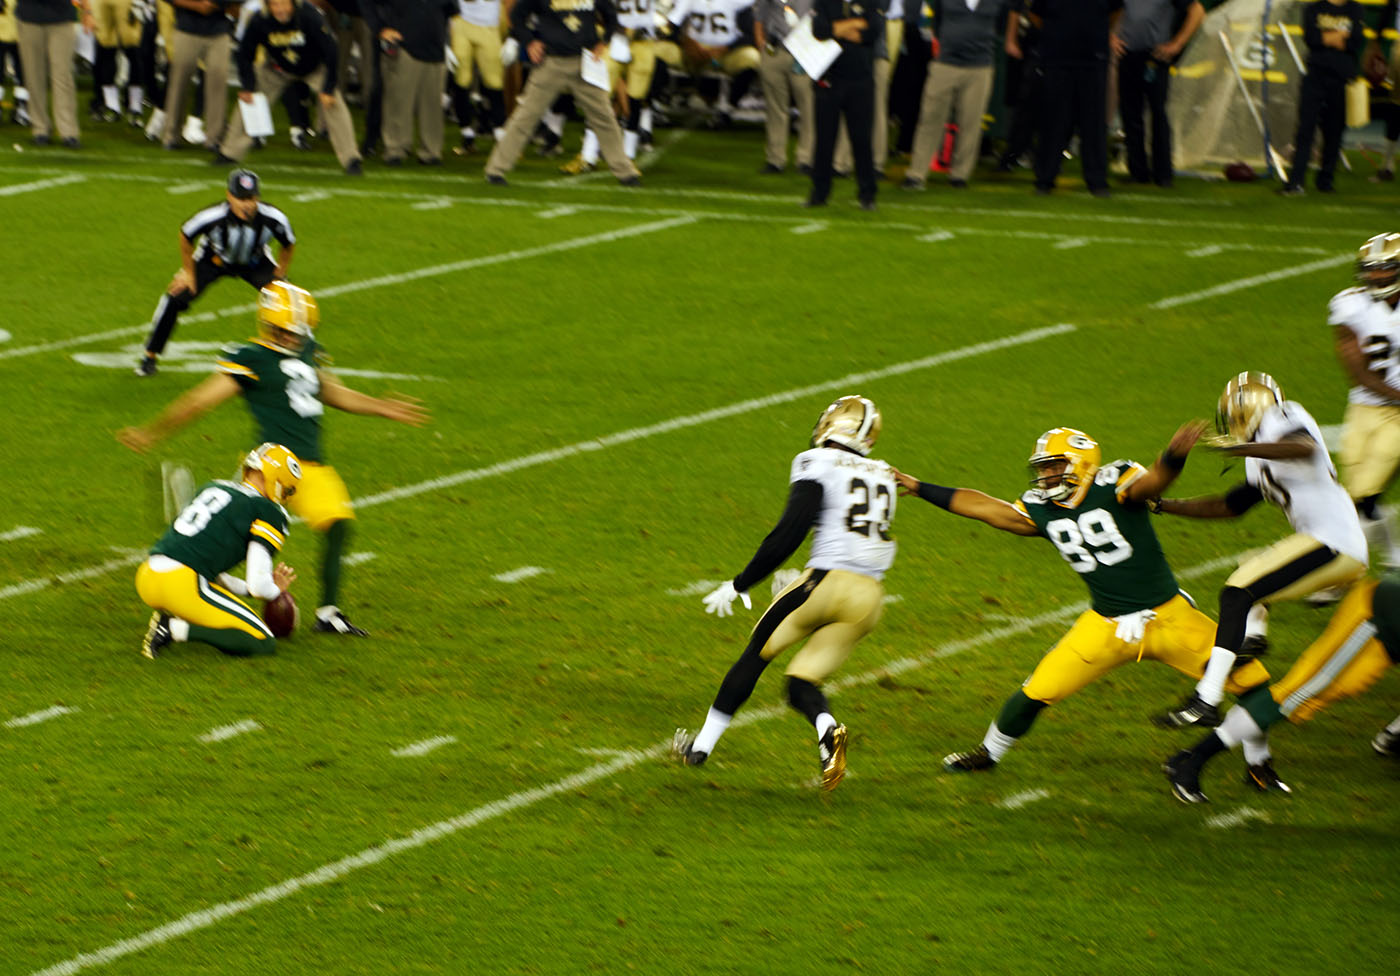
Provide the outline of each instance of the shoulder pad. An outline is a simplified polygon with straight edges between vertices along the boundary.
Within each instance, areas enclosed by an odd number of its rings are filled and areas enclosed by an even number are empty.
[[[1352,287],[1338,293],[1329,301],[1329,325],[1350,325],[1348,320],[1365,312],[1374,300],[1366,291],[1358,287]]]

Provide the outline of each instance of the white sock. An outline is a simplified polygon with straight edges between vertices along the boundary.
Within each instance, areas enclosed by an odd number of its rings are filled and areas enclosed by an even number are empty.
[[[318,620],[326,620],[340,613],[337,605],[325,605],[315,609],[315,615]]]
[[[1255,604],[1250,609],[1247,615],[1245,633],[1247,637],[1267,637],[1268,607],[1262,604]]]
[[[639,115],[639,130],[651,133],[653,126],[653,109],[649,106],[644,106]]]
[[[27,89],[23,86],[16,86],[14,89],[14,94],[17,101],[27,102],[28,98]]]
[[[1212,648],[1210,660],[1202,677],[1196,687],[1196,693],[1204,701],[1213,705],[1218,705],[1224,696],[1224,684],[1236,657],[1234,652],[1219,646]]]
[[[1393,166],[1397,145],[1397,140],[1386,140],[1384,146],[1384,151],[1381,169],[1386,170],[1393,170]]]
[[[839,725],[831,714],[824,712],[818,715],[815,720],[815,725],[818,741],[822,739],[828,730]]]
[[[120,110],[120,101],[118,89],[116,85],[104,85],[102,89],[103,100],[104,104],[109,110],[119,112]]]
[[[720,738],[732,722],[733,716],[718,711],[711,706],[708,712],[703,726],[692,744],[692,749],[707,754],[711,753]]]
[[[1258,736],[1251,736],[1242,740],[1244,758],[1249,765],[1259,765],[1272,758],[1268,743],[1267,735],[1261,732]]]
[[[550,111],[546,111],[543,116],[543,121],[547,128],[557,136],[562,137],[565,118],[561,113]]]
[[[982,743],[993,760],[999,762],[1015,743],[1017,739],[1001,732],[994,722],[990,724]]]
[[[600,145],[599,140],[595,132],[590,128],[585,130],[581,152],[581,156],[585,162],[591,165],[597,163],[600,153]]]
[[[1395,544],[1386,517],[1378,512],[1379,518],[1372,519],[1362,516],[1361,523],[1373,560],[1379,560],[1383,559],[1393,565],[1396,553]]]
[[[1229,710],[1215,733],[1225,746],[1232,749],[1242,742],[1263,737],[1263,732],[1246,709],[1237,705]]]
[[[505,132],[505,127],[496,127],[493,131],[493,139],[498,142],[504,138]]]
[[[144,97],[144,90],[142,86],[136,85],[128,86],[128,111],[132,113],[139,113],[142,108]]]
[[[173,642],[187,642],[189,638],[189,632],[190,624],[186,621],[182,619],[172,617],[168,624]]]
[[[460,133],[463,138],[470,139],[474,139],[475,135],[474,129],[470,126],[465,126],[460,128]]]
[[[639,141],[639,134],[635,131],[628,130],[623,132],[623,140],[624,152],[629,159],[635,159],[637,153]]]

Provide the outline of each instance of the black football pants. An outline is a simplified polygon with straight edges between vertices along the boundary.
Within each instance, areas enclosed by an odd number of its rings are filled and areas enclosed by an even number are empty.
[[[195,287],[193,291],[185,290],[172,295],[168,291],[160,297],[154,317],[152,330],[145,344],[146,351],[152,355],[161,355],[175,329],[178,318],[210,284],[222,277],[240,277],[258,290],[275,279],[275,266],[267,261],[251,266],[233,267],[215,263],[211,257],[195,262]]]

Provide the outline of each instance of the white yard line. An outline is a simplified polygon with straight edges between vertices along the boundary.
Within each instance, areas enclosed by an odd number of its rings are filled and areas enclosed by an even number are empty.
[[[790,233],[797,235],[805,235],[822,232],[829,229],[830,224],[826,221],[811,221],[806,223],[800,224],[790,229]]]
[[[22,194],[85,181],[86,176],[74,174],[65,176],[33,181],[28,183],[5,186],[0,186],[0,197],[21,195]]]
[[[1048,798],[1051,794],[1047,789],[1033,789],[1015,793],[997,802],[997,806],[1010,810],[1016,810],[1038,800]]]
[[[492,578],[498,581],[508,583],[516,583],[535,576],[548,573],[547,569],[535,566],[525,566],[517,569],[494,575]]]
[[[642,750],[618,750],[615,758],[554,781],[476,806],[454,817],[432,823],[412,833],[386,841],[238,899],[220,903],[187,914],[171,922],[33,972],[29,976],[71,976],[86,969],[95,968],[191,934],[264,905],[272,904],[312,887],[324,885],[408,851],[414,850],[513,812],[525,809],[557,796],[577,793],[583,786],[613,777],[645,761],[662,758],[671,745],[669,739]],[[877,682],[889,674],[920,667],[959,652],[1001,641],[1011,634],[1020,634],[1049,622],[1081,613],[1083,605],[1036,616],[1017,626],[984,633],[968,640],[944,645],[919,658],[905,659],[834,684],[832,690]],[[739,727],[785,715],[789,709],[781,706],[748,709],[736,716],[731,727]],[[1179,574],[1183,578],[1215,571],[1239,558],[1216,560]]]
[[[42,530],[38,528],[29,526],[18,526],[10,530],[0,533],[0,542],[16,541],[25,538],[41,534]]]
[[[359,565],[373,560],[377,558],[377,554],[373,552],[355,552],[345,557],[343,561],[343,565],[351,566]]]
[[[1268,814],[1250,807],[1245,806],[1233,812],[1209,817],[1204,821],[1207,827],[1214,829],[1230,829],[1244,824],[1251,820],[1258,820],[1265,823],[1271,822]]]
[[[79,709],[60,705],[9,719],[3,723],[5,728],[17,728],[35,725],[64,715],[71,714]]]
[[[42,591],[52,586],[56,583],[65,584],[96,578],[119,569],[135,566],[145,558],[145,553],[112,560],[93,566],[45,577],[24,581],[0,588],[0,600]]]
[[[205,743],[217,743],[250,732],[261,730],[262,726],[256,721],[249,718],[235,723],[214,728],[196,738],[198,742]]]
[[[455,736],[445,735],[425,739],[391,751],[391,755],[401,758],[422,756],[443,746],[452,744],[458,741]]]
[[[1154,310],[1163,310],[1298,276],[1354,262],[1356,256],[1349,254],[1335,256],[1262,274],[1223,283],[1203,290],[1161,299],[1147,306]]]

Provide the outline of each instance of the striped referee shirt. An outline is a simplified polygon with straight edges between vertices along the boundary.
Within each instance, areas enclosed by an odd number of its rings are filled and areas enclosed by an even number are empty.
[[[275,239],[283,248],[295,244],[295,237],[290,223],[283,211],[260,201],[252,218],[246,222],[236,218],[226,201],[202,210],[190,217],[181,227],[181,232],[188,241],[200,239],[193,256],[196,262],[211,258],[220,265],[243,267],[275,262],[269,245]]]

